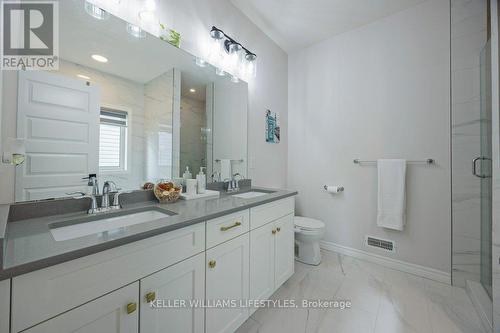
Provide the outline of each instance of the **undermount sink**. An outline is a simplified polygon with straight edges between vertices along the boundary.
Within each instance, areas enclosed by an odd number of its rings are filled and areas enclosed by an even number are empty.
[[[238,194],[234,194],[233,197],[244,199],[251,199],[266,195],[273,192],[254,191],[248,191],[250,192],[246,192]]]
[[[64,241],[90,235],[114,230],[139,224],[149,222],[170,216],[175,214],[155,208],[148,208],[132,211],[111,213],[93,216],[76,220],[54,223],[49,226],[51,234],[56,241]]]

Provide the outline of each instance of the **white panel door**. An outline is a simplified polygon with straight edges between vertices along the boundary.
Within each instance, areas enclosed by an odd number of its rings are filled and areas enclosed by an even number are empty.
[[[203,302],[205,293],[205,253],[201,253],[191,258],[169,267],[141,280],[141,287],[140,332],[145,333],[181,332],[186,333],[204,333],[204,309],[201,307],[194,307],[190,306],[190,302]],[[165,306],[169,301],[171,306],[178,306],[180,307],[164,308],[160,307],[156,308],[151,306],[156,300],[160,305],[163,301]],[[186,305],[176,305],[174,301],[184,301]]]
[[[270,223],[250,232],[250,284],[249,288],[251,300],[261,300],[268,299],[274,291],[275,277],[275,246],[276,230],[273,223]],[[254,312],[257,308],[252,308],[249,312]]]
[[[290,214],[275,221],[274,225],[276,229],[275,246],[275,289],[279,288],[282,284],[292,276],[294,272],[294,243],[293,214]]]
[[[17,137],[26,140],[26,162],[16,169],[15,201],[32,200],[65,196],[67,192],[79,191],[87,189],[86,183],[81,179],[91,173],[98,173],[99,125],[99,89],[95,86],[89,86],[83,81],[56,74],[40,71],[19,71],[18,88]]]
[[[207,266],[206,271],[206,300],[212,304],[218,301],[233,301],[238,302],[248,300],[249,294],[249,234],[247,233],[236,238],[221,244],[207,251],[206,262]],[[208,307],[206,310],[206,333],[233,333],[248,317],[248,307],[234,307],[212,308]]]
[[[138,333],[138,317],[139,307],[138,303],[139,283],[136,282],[132,284],[115,291],[58,316],[22,332],[31,333],[95,333],[99,332],[106,333]]]

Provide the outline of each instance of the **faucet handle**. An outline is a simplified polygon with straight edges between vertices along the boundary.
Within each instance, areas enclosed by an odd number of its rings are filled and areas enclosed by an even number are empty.
[[[86,196],[86,193],[85,193],[81,191],[76,191],[74,192],[64,193],[69,196],[73,196],[80,195],[76,198],[82,198]]]
[[[121,194],[132,193],[132,191],[128,191],[118,192],[118,191],[114,193],[113,199],[113,203],[112,207],[116,209],[120,209],[121,207],[121,205],[119,201],[119,198]],[[120,190],[119,188],[118,190]]]

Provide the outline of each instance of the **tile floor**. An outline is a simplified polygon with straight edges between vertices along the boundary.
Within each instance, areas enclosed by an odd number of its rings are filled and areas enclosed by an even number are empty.
[[[324,299],[349,300],[353,303],[351,309],[264,308],[257,310],[240,328],[236,333],[308,333],[312,332],[327,333],[412,333],[416,332],[429,333],[484,333],[479,319],[465,290],[386,268],[378,265],[330,252],[324,251],[322,264],[318,266],[310,266],[295,262],[295,274],[270,298],[275,299],[293,299],[297,301],[304,299]]]

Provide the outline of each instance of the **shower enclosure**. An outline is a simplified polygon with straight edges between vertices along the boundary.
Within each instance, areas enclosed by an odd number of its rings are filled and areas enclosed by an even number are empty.
[[[452,161],[452,281],[453,285],[466,288],[470,295],[489,304],[478,304],[487,315],[491,324],[492,272],[492,194],[491,161],[492,153],[491,60],[490,28],[488,23],[489,15],[489,1],[485,0],[468,1],[464,0],[451,0],[451,139]]]

